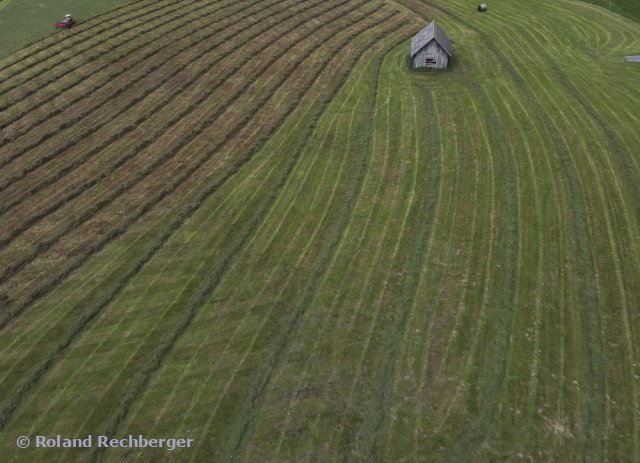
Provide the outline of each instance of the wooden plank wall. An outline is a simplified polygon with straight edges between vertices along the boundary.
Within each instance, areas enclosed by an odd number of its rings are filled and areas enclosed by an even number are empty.
[[[435,57],[436,61],[435,68],[446,68],[448,64],[448,56],[442,47],[440,47],[434,39],[421,50],[413,57],[413,64],[414,68],[427,67],[435,67],[433,66],[427,66],[426,61],[427,57]]]

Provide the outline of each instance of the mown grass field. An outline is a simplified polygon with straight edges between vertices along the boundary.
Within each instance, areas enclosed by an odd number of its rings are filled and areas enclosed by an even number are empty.
[[[636,21],[640,21],[640,3],[633,0],[585,0],[591,3],[601,6],[623,16],[625,16]]]
[[[54,34],[64,34],[68,31],[53,28],[53,24],[61,20],[67,13],[71,14],[81,22],[87,21],[98,22],[103,15],[128,2],[124,0],[84,0],[80,2],[73,0],[0,0],[0,60],[16,52],[27,45]]]
[[[640,461],[640,65],[623,62],[623,55],[640,54],[640,24],[596,6],[572,0],[503,1],[484,15],[462,0],[291,0],[141,1],[69,31],[46,39],[0,61],[0,452],[3,461],[292,461]],[[18,435],[98,436],[193,437],[192,449],[17,449]],[[448,72],[415,73],[406,68],[410,37],[434,17],[453,40],[455,59]],[[71,49],[74,56],[63,70],[56,62]]]

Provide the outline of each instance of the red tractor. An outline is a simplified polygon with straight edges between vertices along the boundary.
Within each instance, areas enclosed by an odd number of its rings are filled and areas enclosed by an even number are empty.
[[[56,29],[57,28],[70,28],[76,24],[76,21],[70,14],[66,14],[64,20],[55,24]]]

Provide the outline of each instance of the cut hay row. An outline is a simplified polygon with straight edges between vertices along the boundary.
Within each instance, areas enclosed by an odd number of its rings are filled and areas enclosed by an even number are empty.
[[[391,329],[386,334],[384,340],[377,338],[375,327],[386,324],[390,328],[394,322],[386,317],[392,313],[403,317],[407,312],[387,311],[384,306],[395,303],[390,295],[397,288],[407,291],[406,284],[398,284],[398,274],[397,263],[405,258],[403,245],[409,236],[420,237],[418,241],[428,238],[428,234],[413,234],[411,217],[421,200],[431,201],[433,197],[429,198],[420,191],[424,180],[433,187],[433,179],[438,179],[438,170],[425,153],[431,152],[423,143],[418,114],[420,105],[412,91],[404,84],[402,92],[397,92],[389,75],[388,60],[383,61],[380,85],[390,97],[376,103],[386,111],[384,122],[379,125],[387,130],[375,135],[381,149],[377,156],[395,158],[397,153],[401,153],[413,162],[397,160],[401,164],[388,172],[391,178],[385,181],[381,177],[376,188],[376,195],[396,195],[396,203],[386,205],[382,202],[372,201],[371,205],[380,205],[370,208],[368,194],[363,194],[360,207],[368,208],[366,238],[360,245],[367,249],[376,249],[371,261],[367,263],[367,254],[358,257],[364,260],[358,264],[370,268],[359,295],[354,298],[356,310],[348,317],[346,313],[339,317],[347,322],[334,333],[333,342],[340,337],[347,339],[355,336],[364,338],[360,354],[351,361],[354,374],[345,387],[349,391],[345,394],[343,410],[336,412],[345,417],[352,416],[355,392],[354,385],[360,382],[364,370],[368,369],[368,356],[389,359],[389,352],[385,349],[393,335]],[[317,416],[312,425],[314,432],[329,432],[332,446],[358,436],[358,453],[365,454],[373,445],[372,434],[361,433],[353,424],[340,434],[326,430],[320,431],[327,425],[320,419],[323,413]],[[380,378],[372,391],[371,401],[364,406],[369,407],[364,416],[368,430],[377,427],[377,419],[386,412],[381,408],[374,410],[374,403],[380,390],[385,388],[385,380]],[[378,233],[380,243],[368,241],[374,236],[382,218],[393,211],[396,217],[387,219],[382,232]],[[331,384],[339,378],[339,369],[334,368],[325,382]],[[398,172],[404,172],[408,180],[404,185],[394,178]],[[334,393],[331,388],[325,388],[323,400],[330,401]],[[405,114],[404,118],[395,124],[391,114]],[[328,363],[337,365],[348,359],[336,357]],[[437,140],[431,132],[427,137],[437,145]],[[382,377],[390,371],[382,367],[379,372]],[[407,284],[416,286],[417,280],[409,278]],[[337,266],[334,271],[336,276],[344,271]],[[432,171],[431,179],[424,176],[426,171]],[[344,351],[336,350],[336,354],[345,355]],[[367,307],[375,307],[369,315]],[[347,253],[355,252],[346,248]],[[428,219],[423,225],[430,224]]]
[[[199,408],[196,407],[197,402],[205,398],[203,395],[206,385],[215,379],[213,372],[209,372],[206,376],[206,380],[202,381],[198,391],[195,395],[190,409],[194,411],[194,413],[198,413]],[[165,402],[166,405],[163,410],[171,403],[173,402],[173,396],[181,394],[182,386],[182,377],[177,383],[175,383]],[[229,379],[225,380],[226,384],[220,397],[221,398],[225,395],[228,388],[234,379],[239,370],[238,368],[234,368],[234,372],[230,374]],[[213,411],[210,411],[210,417],[206,426],[206,428],[210,427],[213,424],[212,421],[216,415],[220,401],[217,401]],[[201,345],[195,349],[194,353],[189,362],[190,365],[197,358],[197,354],[204,345]],[[265,169],[272,170],[267,159],[259,169]],[[361,47],[360,54],[366,50],[365,44],[370,42],[363,42]],[[238,205],[243,204],[242,208],[244,209],[245,202],[240,199],[236,201]],[[248,176],[245,181],[253,181],[254,176]],[[231,345],[227,342],[224,352]],[[235,332],[231,337],[231,339],[235,339],[236,335]],[[245,359],[249,352],[248,349],[243,358]],[[243,319],[240,324],[244,324],[245,320]],[[234,191],[238,190],[238,187],[234,187]],[[246,245],[251,247],[251,242]],[[314,141],[312,146],[317,145]],[[255,240],[253,237],[251,241]]]
[[[25,255],[20,256],[20,245],[16,244],[13,249],[17,248],[18,254],[11,259],[14,263],[3,272],[1,279],[14,274],[35,259],[39,254],[48,249],[76,229],[80,225],[92,218],[125,192],[129,191],[134,186],[138,187],[139,182],[155,171],[166,162],[175,157],[177,153],[194,140],[217,120],[242,95],[245,90],[244,86],[238,85],[238,89],[227,99],[225,103],[212,114],[208,114],[205,118],[198,117],[197,126],[181,139],[177,145],[168,145],[161,139],[157,141],[155,145],[163,145],[166,150],[161,157],[155,156],[150,163],[139,161],[142,166],[133,177],[124,180],[113,177],[109,179],[116,183],[115,187],[102,186],[108,193],[101,195],[99,191],[94,194],[99,197],[98,202],[92,204],[73,220],[67,219],[67,225],[54,234],[50,233],[46,240],[42,241]],[[258,64],[262,67],[257,72],[258,76],[285,54],[283,50]],[[174,123],[179,122],[183,123],[187,113],[173,113],[169,127]],[[138,149],[142,149],[152,155],[154,146],[142,141],[137,144]],[[300,43],[305,38],[310,36],[320,26],[315,26],[307,32],[305,36],[296,38]],[[324,6],[321,11],[315,14],[319,16],[332,8]],[[31,236],[27,234],[21,236],[21,240],[29,240],[33,243]],[[295,29],[300,24],[293,24],[285,34]],[[263,49],[267,49],[271,45],[268,41],[263,45]],[[270,94],[266,91],[261,97],[265,99]],[[136,171],[129,167],[124,174]],[[225,120],[227,124],[232,124],[233,118]],[[192,114],[192,109],[189,105],[186,110]],[[209,94],[204,94],[202,99],[209,98]],[[267,37],[261,33],[262,38],[266,41]],[[253,111],[257,111],[257,106],[253,105]],[[249,101],[245,100],[241,102],[248,105]],[[219,132],[223,133],[222,127],[218,127]],[[219,84],[224,84],[225,80],[221,79]],[[212,91],[219,89],[213,86]],[[162,126],[163,131],[169,128]],[[187,178],[181,173],[181,178]],[[79,210],[77,204],[74,210]],[[352,7],[345,14],[356,7]],[[195,104],[201,102],[197,99]]]
[[[457,179],[447,181],[448,176],[452,174],[445,166],[449,165],[447,146],[455,147],[459,144],[455,130],[458,121],[450,117],[447,110],[455,102],[450,97],[430,95],[428,105],[438,109],[437,123],[438,133],[433,137],[440,143],[431,148],[439,153],[438,159],[439,179],[438,203],[434,207],[431,231],[427,249],[426,261],[432,261],[435,265],[423,267],[412,306],[408,314],[406,334],[396,363],[393,382],[387,386],[388,393],[384,395],[387,418],[382,421],[374,438],[377,444],[373,450],[383,458],[390,458],[390,443],[411,446],[417,438],[422,440],[424,434],[417,434],[415,426],[407,419],[410,415],[404,405],[392,399],[393,396],[431,396],[431,386],[440,373],[440,366],[436,362],[441,358],[445,343],[440,337],[448,335],[453,316],[442,309],[451,293],[446,287],[447,283],[446,276],[459,265],[454,250],[452,228],[454,220],[459,218],[457,211],[458,205],[457,199],[466,186],[457,184]],[[393,55],[396,69],[404,64],[401,58]],[[425,311],[423,305],[417,301],[429,301],[429,310]],[[428,404],[423,401],[411,405],[419,408]],[[442,243],[452,244],[443,250]],[[415,389],[423,391],[416,395]]]
[[[315,144],[316,143],[312,144],[315,145]],[[271,236],[271,234],[268,235]],[[235,336],[234,335],[234,337],[235,337]]]
[[[541,209],[541,191],[551,191],[560,198],[562,194],[557,188],[555,181],[550,186],[540,186],[545,178],[554,179],[553,175],[544,171],[536,172],[536,164],[531,144],[528,140],[523,139],[522,144],[527,156],[520,169],[522,173],[518,175],[519,229],[526,223],[524,211],[535,210],[536,214],[532,218],[532,227],[538,232],[531,238],[520,233],[520,250],[518,274],[527,275],[527,269],[523,266],[523,262],[536,262],[537,271],[530,274],[518,288],[515,306],[533,307],[532,311],[514,311],[512,331],[521,331],[526,333],[526,337],[518,339],[512,336],[512,344],[507,360],[507,371],[516,371],[522,382],[504,381],[504,391],[501,403],[503,407],[513,395],[511,402],[521,410],[525,424],[516,419],[512,425],[506,416],[500,431],[504,433],[511,426],[532,426],[535,412],[535,399],[538,388],[538,377],[540,357],[540,328],[542,317],[542,299],[540,295],[553,290],[551,287],[546,288],[544,279],[545,267],[554,268],[551,256],[544,256],[545,241],[542,229],[544,215]],[[524,132],[532,127],[532,117],[527,114],[527,109],[517,98],[513,98],[513,91],[506,88],[490,88],[486,90],[491,101],[498,102],[498,114],[504,114],[505,124],[508,120],[526,122],[518,128]],[[542,145],[535,150],[546,158],[549,152]],[[531,358],[531,362],[527,365],[517,361],[521,357]],[[511,99],[518,102],[518,107],[511,107]],[[519,143],[515,143],[515,152],[520,152]],[[508,95],[510,98],[500,98],[499,95]],[[543,166],[550,170],[548,161]],[[519,108],[521,113],[513,112]]]
[[[95,91],[110,83],[124,72],[138,65],[140,61],[153,56],[158,49],[163,50],[162,44],[170,38],[167,36],[190,23],[181,21],[188,19],[190,14],[202,14],[201,10],[207,7],[210,3],[198,3],[194,1],[194,8],[183,11],[183,7],[176,7],[176,13],[168,18],[158,18],[159,24],[151,23],[151,28],[138,31],[135,37],[131,38],[132,45],[126,47],[117,54],[110,49],[102,50],[82,61],[75,69],[71,67],[58,76],[52,76],[50,72],[46,72],[41,85],[18,85],[26,90],[24,95],[16,97],[13,101],[7,101],[5,107],[6,118],[0,123],[0,128],[7,132],[7,135],[15,137],[16,133],[12,133],[12,126],[25,128],[23,119],[36,116],[38,111],[45,111],[55,104],[68,106],[79,101],[80,97],[87,98]],[[65,95],[68,99],[55,101],[60,95]],[[196,29],[203,26],[195,23]],[[3,166],[9,161],[3,160]],[[208,25],[204,20],[202,25]],[[155,31],[150,35],[148,31]],[[57,68],[61,67],[57,62]]]
[[[117,231],[121,232],[119,233],[121,233],[124,231],[121,229]],[[94,252],[97,250],[95,249],[90,250]],[[104,244],[103,242],[102,244]],[[75,263],[74,264],[75,266]]]
[[[109,29],[107,28],[100,30],[98,26],[106,24],[113,20],[117,22],[121,21],[121,14],[130,14],[144,9],[149,6],[148,0],[136,0],[83,21],[83,26],[81,31],[69,31],[65,34],[59,34],[40,40],[33,44],[27,46],[8,57],[4,58],[0,63],[0,72],[3,76],[1,81],[4,82],[13,75],[6,70],[21,63],[26,67],[30,64],[24,62],[50,47],[69,41],[74,37],[87,30],[92,35]]]
[[[489,439],[497,438],[492,433],[497,431],[495,427],[496,418],[495,411],[501,405],[501,397],[504,391],[513,320],[513,311],[517,288],[515,279],[520,251],[518,247],[518,230],[522,228],[518,223],[518,189],[513,147],[507,137],[506,126],[502,124],[493,106],[481,87],[477,86],[474,90],[474,99],[479,102],[482,112],[481,119],[486,120],[491,132],[488,137],[493,139],[491,145],[499,147],[499,157],[495,176],[500,179],[502,189],[497,191],[502,203],[501,209],[502,220],[498,226],[500,232],[496,238],[501,256],[500,271],[493,270],[492,279],[501,290],[496,305],[488,316],[491,322],[487,335],[490,340],[488,350],[485,355],[491,360],[482,375],[488,375],[480,387],[478,401],[481,405],[479,420],[492,425],[493,429],[489,433]],[[474,445],[480,445],[478,440]]]
[[[83,48],[73,49],[77,55],[91,50],[97,46],[114,39],[124,31],[138,27],[145,24],[145,19],[157,12],[160,13],[154,17],[161,16],[166,8],[169,13],[177,8],[171,9],[175,4],[174,2],[163,1],[144,6],[137,9],[137,13],[124,20],[120,17],[113,20],[119,24],[114,25],[107,22],[104,28],[94,30],[90,28],[69,34],[65,39],[53,44],[49,44],[38,52],[46,52],[45,56],[23,66],[17,71],[0,80],[0,95],[4,96],[9,92],[17,88],[23,83],[28,82],[30,78],[38,76],[45,72],[54,70],[59,67],[61,55],[69,54],[69,48],[82,43],[90,46]],[[20,80],[16,77],[35,68],[35,72],[25,76]],[[82,37],[75,41],[76,36],[82,36],[84,32],[89,32],[91,38]],[[38,65],[43,65],[43,69],[38,69]],[[179,0],[183,3],[191,0]],[[55,51],[57,47],[61,48],[56,52]],[[103,33],[108,31],[113,33]],[[93,42],[93,38],[98,39]]]
[[[429,141],[425,158],[419,160],[427,166],[426,173],[422,175],[421,188],[416,192],[415,197],[403,220],[403,231],[397,244],[398,251],[404,247],[404,253],[399,253],[402,264],[390,264],[390,270],[397,269],[405,272],[399,293],[389,291],[388,295],[382,297],[392,308],[393,316],[388,320],[389,324],[385,339],[379,351],[377,370],[379,375],[375,381],[365,418],[358,431],[358,444],[355,448],[369,459],[380,459],[381,448],[384,444],[386,431],[391,417],[390,402],[402,341],[406,337],[407,321],[416,303],[416,296],[423,275],[422,270],[427,260],[432,254],[433,230],[439,210],[439,204],[441,191],[440,174],[442,163],[442,131],[438,115],[439,107],[433,100],[432,94],[427,93],[423,96],[426,107],[431,108],[432,112],[426,117],[428,126],[423,129]],[[411,222],[419,224],[414,228],[410,227]],[[407,230],[404,225],[408,222]]]
[[[337,26],[340,26],[340,23],[337,23]],[[303,55],[303,57],[305,56],[307,55]],[[282,81],[281,84],[282,86]]]
[[[607,211],[609,206],[605,206],[602,210],[604,211],[605,217],[604,219],[607,223],[609,220],[607,217]],[[624,291],[620,295],[624,307],[625,301]],[[627,360],[629,365],[633,363],[631,359],[632,357],[628,354]],[[622,281],[621,277],[618,277],[619,282],[618,284],[619,288],[622,288]],[[631,352],[633,347],[628,347],[626,352]],[[569,90],[569,94],[576,94],[570,88]],[[612,234],[610,226],[608,226],[609,230],[609,237]],[[628,346],[632,346],[631,345],[630,339],[627,339]],[[575,131],[575,122],[571,122],[572,126],[574,126]],[[600,191],[602,196],[604,192],[601,188]],[[563,83],[563,79],[560,77],[560,83]],[[591,168],[594,169],[595,167],[592,162]],[[583,147],[586,151],[586,145],[583,144]],[[625,330],[628,335],[630,330]],[[637,425],[632,426],[637,430]],[[571,104],[571,102],[567,100],[567,104]],[[634,384],[633,380],[630,380],[631,384]],[[617,178],[613,181],[617,183]],[[634,397],[637,395],[633,392]],[[594,114],[594,118],[598,117]],[[614,256],[615,254],[615,250],[613,250]],[[583,122],[586,119],[582,118]],[[566,82],[565,83],[565,87],[567,87]],[[608,253],[613,251],[604,252]],[[597,143],[601,143],[599,140]],[[610,240],[612,243],[611,237]],[[635,398],[632,400],[636,400]],[[620,169],[617,170],[620,171]],[[608,393],[611,394],[611,392]],[[593,111],[592,114],[593,116]],[[600,254],[602,253],[597,253]]]
[[[354,271],[358,254],[345,252],[349,242],[357,242],[357,248],[364,248],[365,233],[370,227],[374,208],[388,208],[395,209],[398,205],[401,185],[393,180],[393,173],[401,167],[400,160],[391,154],[388,135],[382,143],[374,129],[372,143],[372,153],[371,168],[367,171],[362,192],[353,214],[364,218],[364,225],[358,231],[353,220],[348,224],[336,254],[350,256],[347,265],[349,269],[343,274],[349,274]],[[343,290],[348,289],[349,279],[342,279],[338,284],[338,290],[332,300],[327,301],[327,313],[321,324],[317,329],[317,335],[305,356],[311,358],[320,353],[322,344],[328,342],[338,334],[341,323],[346,317],[338,311],[347,296]],[[383,111],[377,101],[374,113],[374,128],[391,122],[390,111],[391,88],[384,89],[385,82],[382,78],[378,84],[378,94],[384,99],[386,107]],[[295,385],[296,390],[312,390],[316,387],[307,382],[311,374],[312,362],[306,361]],[[298,408],[304,400],[303,394],[296,394],[286,409],[278,411],[277,416],[285,417],[288,421],[293,418]],[[363,203],[364,192],[374,186],[374,196],[366,202],[372,205],[366,217],[357,212],[358,205]],[[335,258],[329,267],[321,284],[325,285],[335,274],[335,268],[340,262],[340,258]],[[281,429],[274,454],[282,455],[284,442],[287,436],[287,429]],[[380,237],[380,244],[387,239],[390,222],[387,222]],[[382,188],[388,182],[394,189],[382,195]],[[371,271],[368,271],[362,288],[368,287]],[[357,236],[357,240],[351,241],[348,237],[355,232]],[[316,420],[311,424],[310,428],[315,435]],[[321,403],[328,403],[331,398],[324,396]],[[277,375],[272,382],[276,384],[282,379]],[[327,382],[335,381],[335,371]],[[251,453],[246,458],[260,458]],[[361,303],[357,302],[353,306],[362,307]],[[373,155],[380,150],[382,155]],[[368,269],[373,269],[376,265],[370,265]],[[263,425],[256,432],[262,432]],[[378,251],[384,246],[377,246]],[[362,85],[356,82],[354,86]],[[307,459],[312,457],[307,453]]]
[[[409,341],[412,336],[415,353],[408,349],[403,356],[407,359],[398,374],[394,394],[398,395],[410,394],[416,397],[427,397],[427,400],[416,400],[413,420],[409,418],[411,413],[399,404],[396,410],[388,433],[387,450],[392,447],[391,443],[397,439],[405,442],[415,456],[420,454],[420,444],[428,434],[437,430],[438,422],[432,422],[427,426],[423,425],[422,418],[429,410],[444,409],[456,400],[453,393],[436,401],[434,391],[442,383],[447,383],[446,368],[449,350],[460,337],[461,323],[466,307],[467,286],[463,283],[470,281],[473,254],[469,247],[455,238],[462,235],[461,226],[466,228],[468,220],[472,224],[468,235],[474,237],[480,221],[476,207],[470,210],[469,204],[478,204],[478,192],[479,168],[477,159],[468,159],[460,153],[476,153],[480,150],[472,144],[475,137],[462,136],[461,127],[472,127],[473,119],[467,121],[463,108],[469,105],[457,105],[456,111],[449,113],[443,110],[441,115],[443,128],[442,140],[453,138],[451,153],[455,156],[452,175],[444,170],[442,184],[446,184],[447,176],[454,175],[450,191],[441,193],[441,198],[450,198],[448,202],[442,201],[439,211],[452,211],[434,225],[434,240],[444,242],[448,251],[445,259],[441,263],[441,272],[434,271],[439,282],[435,285],[429,284],[431,271],[425,278],[422,287],[423,292],[432,287],[438,292],[424,298],[432,301],[434,315],[414,311],[410,326],[415,327],[409,336]],[[454,106],[452,96],[445,96],[439,107],[448,108]],[[449,155],[446,149],[442,149],[443,155]],[[480,243],[476,243],[474,249],[480,248]],[[408,373],[409,381],[403,380]],[[450,164],[444,160],[443,166]]]
[[[480,205],[485,201],[487,216],[481,225],[474,229],[474,240],[478,250],[472,253],[471,259],[477,280],[482,282],[479,288],[466,294],[468,299],[462,299],[461,303],[470,308],[475,307],[475,311],[467,310],[462,319],[459,328],[458,343],[462,343],[464,338],[464,356],[458,363],[462,371],[471,376],[482,368],[476,365],[478,352],[481,346],[480,342],[483,330],[487,327],[488,317],[487,312],[490,299],[492,269],[496,264],[496,191],[496,183],[495,164],[493,158],[486,156],[488,146],[487,129],[479,123],[481,114],[477,103],[473,98],[471,92],[467,90],[468,99],[466,103],[470,109],[468,120],[473,128],[477,145],[478,164],[485,166],[480,171],[486,173],[482,176],[491,187],[479,190]],[[448,424],[449,412],[459,404],[461,394],[467,393],[471,386],[464,383],[458,383],[448,405],[444,407],[444,415],[441,426]],[[483,238],[488,243],[482,247],[479,242]]]
[[[55,122],[54,117],[64,113],[54,131],[43,134],[36,140],[28,140],[29,143],[18,150],[15,147],[11,149],[18,152],[3,160],[2,166],[21,155],[28,150],[33,148],[65,128],[72,126],[101,106],[96,103],[102,100],[102,104],[106,104],[121,93],[134,86],[142,79],[158,68],[158,62],[151,66],[145,66],[145,72],[135,77],[129,76],[116,91],[110,90],[108,85],[120,77],[125,73],[143,64],[155,55],[162,52],[171,46],[175,47],[175,51],[164,58],[167,62],[163,64],[171,63],[193,44],[188,42],[184,47],[176,47],[181,40],[194,34],[190,31],[178,36],[172,36],[170,42],[166,40],[162,46],[155,48],[145,49],[143,55],[131,60],[125,65],[119,62],[121,56],[113,59],[112,63],[118,63],[117,69],[109,75],[99,85],[86,88],[86,82],[83,82],[84,87],[78,94],[68,93],[61,98],[62,94],[73,85],[60,89],[46,98],[46,106],[41,100],[38,106],[23,112],[25,116],[4,123],[5,132],[9,132],[0,143],[0,148],[11,142],[13,142],[48,121],[52,126]],[[169,21],[164,23],[172,25],[172,29],[163,32],[170,34],[184,27],[185,23]],[[207,24],[214,25],[234,15],[234,10],[224,15],[217,14],[214,21]],[[208,12],[200,18],[204,21],[211,21],[210,15],[215,15],[219,8]],[[261,0],[256,1],[242,6],[246,9]],[[15,124],[19,122],[20,128],[13,128],[10,124]],[[81,110],[73,106],[79,103],[83,106]],[[215,28],[216,32],[223,29]],[[89,98],[91,104],[87,104]]]
[[[79,187],[72,193],[67,193],[66,198],[58,202],[58,207],[69,201],[73,194],[79,194],[94,185],[136,155],[136,151],[129,151],[115,162],[109,160],[105,161],[106,165],[98,165],[95,169],[99,175],[90,180],[86,179],[87,161],[115,143],[120,142],[128,134],[138,141],[142,138],[139,134],[145,132],[140,126],[153,116],[155,116],[175,100],[177,95],[185,91],[192,91],[192,87],[204,78],[220,59],[233,55],[235,50],[231,44],[231,48],[221,55],[210,57],[210,61],[202,63],[199,70],[190,69],[191,73],[188,79],[181,79],[179,86],[170,86],[171,79],[177,78],[184,68],[180,65],[140,94],[132,98],[127,93],[123,97],[132,99],[116,112],[116,116],[109,117],[102,125],[98,114],[96,123],[79,135],[71,143],[60,146],[53,151],[42,150],[35,163],[21,171],[25,174],[40,167],[46,162],[62,154],[70,156],[72,160],[58,171],[54,171],[52,177],[45,177],[44,181],[34,186],[24,194],[27,198],[59,180],[64,178],[68,186],[70,181],[66,174],[78,167],[82,168]],[[122,115],[136,118],[129,124],[119,120],[115,132],[105,134],[101,139],[99,132],[95,135],[101,142],[87,151],[82,145],[76,148],[79,154],[70,151],[91,132],[97,131],[100,127]],[[153,140],[164,131],[180,121],[182,116],[188,114],[188,109],[176,112],[175,108],[170,120],[165,121],[160,129],[156,129],[153,136],[147,136],[143,140]],[[205,86],[206,90],[200,93],[191,104],[193,110],[218,88],[225,79],[220,77],[214,85]],[[229,37],[224,37],[208,46],[207,53],[226,43]],[[147,97],[155,92],[159,92],[160,99],[152,104]],[[263,26],[253,37],[260,35],[269,29],[269,24]],[[134,107],[138,102],[150,106],[144,111]],[[241,66],[236,64],[235,68],[228,69],[225,75],[229,76]],[[196,43],[202,42],[216,31],[209,33]],[[191,60],[199,61],[202,55],[196,54]],[[53,165],[42,173],[46,175],[53,170]],[[57,208],[51,203],[47,210],[53,211]],[[29,218],[36,221],[48,214],[41,212],[39,219]],[[12,202],[7,201],[7,208],[13,206],[16,201]],[[273,16],[282,12],[273,8]],[[37,180],[29,178],[29,184],[37,183]],[[164,89],[165,84],[171,87],[171,92]],[[34,203],[39,203],[38,198],[33,198]],[[4,238],[3,242],[11,239]],[[24,230],[24,226],[17,229]],[[90,118],[84,120],[91,122]]]
[[[42,108],[11,125],[0,159],[22,152],[5,166],[0,184],[23,168],[35,167],[2,192],[1,271],[22,265],[0,285],[0,385],[0,426],[3,435],[147,434],[194,438],[194,448],[174,457],[190,461],[420,461],[426,457],[435,461],[617,461],[640,458],[638,403],[640,295],[640,156],[638,67],[621,59],[640,45],[640,25],[576,0],[543,0],[536,4],[505,0],[482,15],[462,0],[385,0],[380,2],[247,0],[247,9],[211,11],[222,4],[198,2],[217,24],[206,23],[171,47],[157,30],[147,45],[123,60],[124,65],[159,49],[101,87],[107,74],[92,77],[52,99],[53,103],[91,91],[86,109],[77,103],[44,122]],[[447,71],[414,73],[406,65],[409,38],[430,19],[436,19],[454,42],[454,59]],[[34,459],[159,460],[168,457],[163,449],[123,449],[78,453],[57,449],[34,454]],[[63,79],[26,99],[24,109],[70,81]],[[76,144],[47,157],[95,124],[101,126]],[[12,440],[0,443],[0,454],[21,459]],[[43,61],[17,77],[39,72],[49,61]],[[165,67],[161,61],[179,49],[184,51]],[[45,56],[42,52],[20,62],[26,65]],[[107,40],[89,55],[111,45]]]

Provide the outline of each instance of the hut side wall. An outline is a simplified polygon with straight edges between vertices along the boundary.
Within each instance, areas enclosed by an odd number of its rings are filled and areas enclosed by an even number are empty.
[[[429,67],[438,68],[446,68],[448,64],[448,55],[440,45],[434,40],[432,40],[415,55],[413,59],[413,68],[420,68]],[[427,58],[435,58],[436,63],[435,65],[427,64]]]

